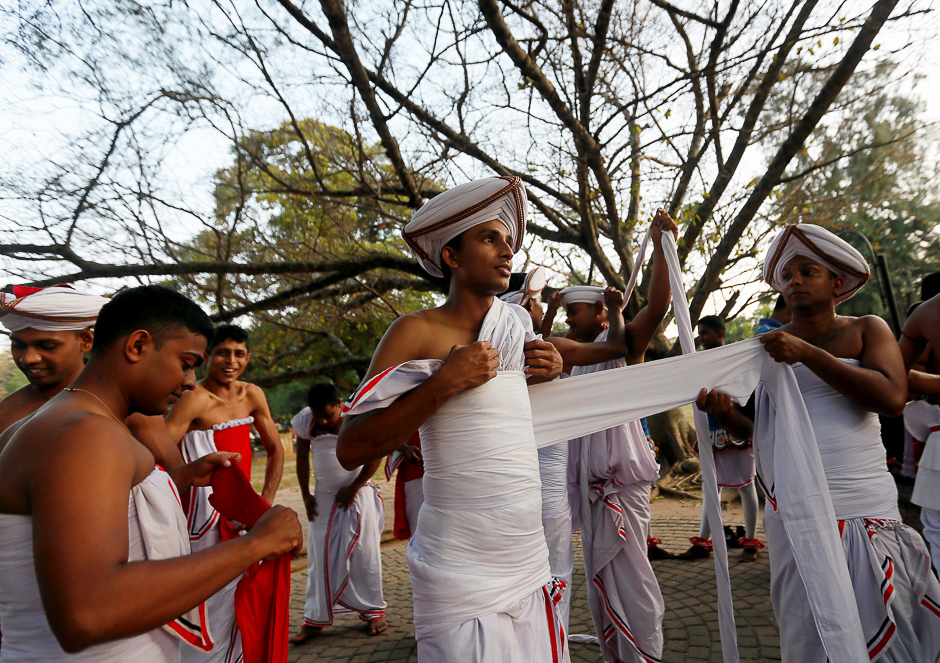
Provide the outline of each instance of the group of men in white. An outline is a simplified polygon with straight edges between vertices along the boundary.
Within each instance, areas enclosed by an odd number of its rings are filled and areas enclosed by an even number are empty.
[[[292,424],[298,440],[297,470],[308,522],[308,579],[304,621],[293,643],[316,637],[342,613],[357,613],[373,636],[386,630],[380,543],[385,511],[373,477],[383,459],[399,473],[396,531],[406,534],[419,661],[502,663],[567,661],[574,532],[581,530],[588,601],[604,661],[653,662],[662,659],[664,602],[653,568],[650,493],[660,469],[641,418],[694,401],[706,497],[702,530],[685,557],[708,556],[710,532],[721,533],[718,485],[739,487],[746,508],[745,561],[757,556],[755,470],[767,503],[764,525],[771,565],[771,595],[786,662],[940,662],[940,586],[922,537],[900,521],[896,484],[888,471],[876,415],[899,416],[913,391],[920,400],[908,407],[911,432],[924,443],[915,491],[928,538],[940,530],[940,296],[912,312],[899,345],[882,319],[839,316],[835,307],[866,284],[870,267],[854,248],[821,227],[805,224],[784,227],[765,255],[763,277],[781,295],[790,320],[741,343],[705,342],[706,352],[696,353],[675,249],[676,223],[659,209],[641,246],[627,292],[588,286],[569,286],[542,311],[543,272],[512,274],[512,260],[522,243],[529,211],[525,190],[518,177],[491,177],[462,184],[425,202],[403,230],[404,239],[426,272],[450,283],[443,305],[401,317],[389,327],[361,384],[345,402],[333,384],[316,384]],[[254,660],[242,650],[236,586],[257,561],[300,550],[298,519],[290,510],[274,506],[247,532],[215,511],[210,484],[218,471],[251,471],[250,424],[257,429],[268,454],[262,498],[272,504],[281,478],[283,453],[261,389],[237,380],[250,358],[248,337],[236,326],[213,330],[206,314],[178,293],[152,286],[122,292],[109,301],[65,287],[16,290],[0,300],[0,321],[10,330],[13,355],[31,383],[0,403],[0,661],[179,661],[182,640],[187,660]],[[737,661],[726,555],[715,554],[724,660]],[[669,309],[672,297],[684,355],[644,364],[646,351]],[[652,261],[646,305],[627,323],[622,314],[652,242]],[[565,337],[546,335],[559,305],[568,315]],[[208,376],[196,385],[192,370],[208,357]],[[940,540],[929,538],[936,567]],[[311,457],[316,490],[309,490]]]

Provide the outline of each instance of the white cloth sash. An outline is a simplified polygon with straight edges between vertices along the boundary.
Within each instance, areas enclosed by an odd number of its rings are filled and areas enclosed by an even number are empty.
[[[924,448],[918,464],[914,487],[911,498],[913,503],[927,509],[940,510],[940,405],[933,405],[924,401],[915,401],[907,404],[904,413],[905,427],[914,438],[924,442]]]

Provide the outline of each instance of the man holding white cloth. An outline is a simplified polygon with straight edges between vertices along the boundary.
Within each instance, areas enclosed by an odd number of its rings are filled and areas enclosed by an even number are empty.
[[[856,318],[836,315],[835,306],[853,295],[870,278],[867,262],[853,247],[818,225],[787,226],[772,243],[764,264],[764,279],[785,296],[793,322],[758,337],[774,360],[792,365],[812,425],[837,521],[831,524],[838,529],[869,657],[872,661],[937,661],[940,653],[940,585],[930,569],[930,561],[921,536],[900,521],[895,483],[888,472],[877,413],[898,417],[906,399],[905,371],[900,352],[886,323],[875,315]],[[771,553],[771,595],[780,631],[782,661],[789,663],[823,663],[828,659],[803,577],[808,570],[797,566],[797,558],[812,559],[813,550],[796,551],[776,503],[773,456],[758,443],[757,472],[768,501],[764,525]],[[766,436],[765,418],[773,412],[774,402],[761,385],[756,394],[756,440]],[[728,409],[726,402],[720,407],[710,403],[708,410]]]
[[[419,660],[500,663],[567,661],[568,653],[555,606],[560,587],[552,582],[541,518],[539,468],[527,389],[528,381],[555,378],[561,371],[561,357],[549,343],[534,339],[525,309],[496,299],[509,285],[512,256],[521,244],[527,216],[527,199],[519,177],[492,177],[460,185],[424,204],[403,232],[414,255],[431,275],[450,277],[450,292],[443,306],[401,317],[391,326],[376,351],[367,376],[345,407],[349,418],[341,430],[336,451],[339,462],[348,470],[390,454],[419,428],[425,465],[424,502],[407,552],[411,573]]]

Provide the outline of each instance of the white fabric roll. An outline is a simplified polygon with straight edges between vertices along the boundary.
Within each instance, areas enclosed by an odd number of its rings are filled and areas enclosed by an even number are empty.
[[[461,184],[431,199],[415,212],[403,231],[403,236],[415,257],[431,276],[442,277],[441,262],[441,250],[450,240],[477,225],[496,220],[501,221],[510,234],[513,253],[517,252],[521,245],[525,230],[528,212],[527,199],[521,179],[517,177],[490,177]]]

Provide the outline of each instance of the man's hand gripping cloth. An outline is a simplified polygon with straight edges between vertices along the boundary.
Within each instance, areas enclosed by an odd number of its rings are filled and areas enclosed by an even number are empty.
[[[242,640],[238,628],[235,609],[235,592],[240,578],[236,578],[209,599],[207,603],[211,631],[216,644],[208,658],[183,650],[183,663],[226,663],[239,660],[242,655]],[[179,445],[184,462],[191,462],[205,455],[219,451],[235,451],[242,454],[241,469],[250,461],[250,425],[254,419],[250,417],[221,424],[208,431],[192,431],[186,434]],[[190,488],[182,494],[183,508],[187,519],[190,541],[193,551],[200,551],[211,547],[223,541],[222,529],[223,519],[209,500],[213,490],[212,486]],[[216,436],[222,436],[222,446],[216,443]]]
[[[757,338],[694,354],[690,318],[684,292],[674,240],[664,233],[664,244],[680,337],[686,355],[530,387],[537,443],[541,446],[578,437],[693,402],[702,388],[722,390],[743,405],[760,381],[776,409],[765,416],[762,439],[755,438],[759,454],[764,448],[776,455],[776,471],[772,474],[780,513],[806,585],[813,588],[808,603],[832,663],[848,663],[867,659],[866,645],[819,452],[803,400],[791,368],[774,363]],[[715,538],[715,560],[719,594],[719,620],[725,662],[738,661],[725,545],[720,536]],[[695,410],[707,514],[711,531],[722,531],[714,464],[705,414]]]
[[[303,624],[314,627],[332,626],[336,614],[357,613],[364,622],[385,616],[386,603],[383,598],[380,540],[385,521],[384,510],[379,485],[369,482],[361,488],[348,508],[342,508],[335,503],[336,493],[356,480],[361,468],[346,471],[335,458],[336,434],[311,435],[311,426],[314,420],[307,407],[292,420],[295,431],[310,440],[318,515],[308,525],[307,551],[308,573]]]
[[[243,650],[243,663],[286,663],[288,652],[290,577],[291,554],[286,553],[274,560],[256,562],[238,581],[234,599],[235,614]],[[227,523],[238,522],[250,529],[270,507],[253,489],[246,476],[236,467],[218,469],[212,474],[211,484],[213,491],[208,500],[223,517],[222,540],[230,540],[240,534]]]
[[[78,653],[64,653],[52,632],[42,604],[34,565],[32,516],[0,514],[0,617],[3,621],[5,632],[0,661],[6,663],[177,663],[180,656],[180,639],[195,646],[201,642],[211,646],[211,639],[203,617],[203,605],[168,625],[135,636],[92,646]],[[128,497],[128,562],[168,558],[188,554],[188,540],[177,493],[171,479],[162,469],[156,467],[143,481],[132,489]]]
[[[422,661],[483,661],[501,663],[569,660],[555,604],[560,587],[552,583],[541,519],[541,494],[537,456],[524,369],[523,345],[531,335],[523,321],[531,319],[522,307],[495,300],[485,318],[478,340],[490,342],[501,353],[497,376],[482,386],[459,393],[419,428],[425,465],[424,487],[425,499],[407,552],[411,573],[419,656]],[[354,415],[390,405],[400,395],[420,384],[444,362],[437,360],[412,361],[390,369],[365,382],[347,402],[346,414]]]

